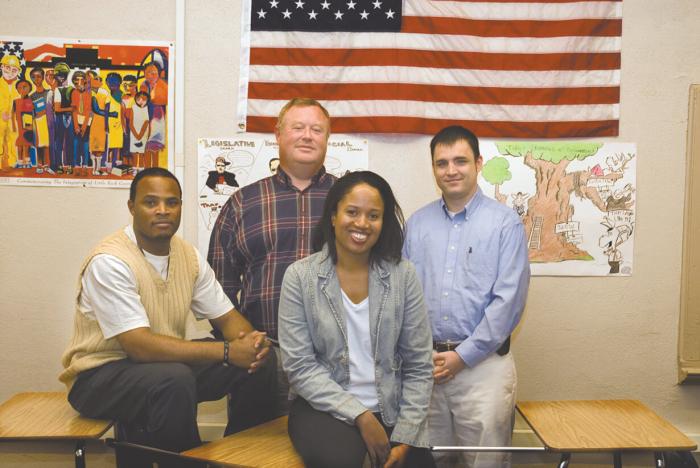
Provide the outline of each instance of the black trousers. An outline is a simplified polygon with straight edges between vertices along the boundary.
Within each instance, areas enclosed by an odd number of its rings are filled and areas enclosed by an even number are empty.
[[[276,412],[276,366],[274,353],[270,353],[270,359],[254,374],[248,374],[246,369],[218,364],[195,366],[179,363],[137,363],[127,359],[111,362],[99,367],[80,373],[68,396],[69,403],[83,416],[116,420],[118,426],[117,439],[176,452],[185,451],[201,444],[197,426],[197,402],[218,400],[228,394],[237,401],[238,413],[230,417],[224,434],[227,435],[261,423],[273,418]],[[138,466],[137,460],[117,452],[118,465],[129,466]],[[173,460],[160,466],[192,466],[184,462]],[[141,454],[140,460],[147,458],[147,454]]]
[[[316,410],[304,399],[297,397],[292,403],[290,409],[288,427],[289,436],[295,448],[302,458],[307,468],[361,468],[367,452],[366,446],[357,427],[339,420],[327,413]],[[431,453],[428,449],[411,447],[404,468],[430,468],[435,466]],[[393,427],[385,426],[379,414],[375,414],[390,438]]]

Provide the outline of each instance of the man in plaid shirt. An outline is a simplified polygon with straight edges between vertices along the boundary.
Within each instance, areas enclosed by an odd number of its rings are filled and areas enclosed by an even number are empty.
[[[282,280],[288,265],[311,254],[311,233],[321,215],[327,193],[337,178],[325,171],[324,164],[330,130],[330,115],[316,99],[296,98],[288,102],[280,112],[275,129],[275,134],[279,149],[279,167],[276,174],[241,188],[224,205],[215,224],[210,241],[208,260],[224,290],[235,306],[252,324],[255,329],[265,331],[275,344],[279,333],[277,315]],[[288,406],[288,382],[282,369],[278,346],[276,346],[278,373],[278,406],[281,414],[286,414]]]

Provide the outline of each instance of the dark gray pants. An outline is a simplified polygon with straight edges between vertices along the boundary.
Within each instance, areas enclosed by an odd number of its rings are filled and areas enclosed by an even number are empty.
[[[117,420],[119,428],[118,439],[175,452],[185,451],[201,444],[196,421],[198,402],[218,400],[228,394],[236,401],[237,414],[230,415],[225,434],[230,434],[264,422],[274,417],[276,410],[276,366],[274,353],[270,353],[269,361],[256,374],[248,374],[246,369],[218,364],[195,366],[179,363],[137,363],[127,359],[111,362],[97,368],[83,372],[79,375],[68,396],[69,403],[83,416]]]
[[[294,446],[301,456],[307,468],[361,468],[367,452],[366,446],[357,427],[339,420],[327,413],[316,410],[304,399],[297,397],[291,404],[289,415],[288,432]],[[430,451],[424,448],[411,447],[404,468],[429,468],[435,466]],[[383,424],[380,414],[375,414],[390,438],[393,428]]]

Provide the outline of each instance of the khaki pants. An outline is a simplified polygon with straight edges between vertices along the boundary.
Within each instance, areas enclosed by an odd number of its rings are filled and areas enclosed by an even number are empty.
[[[430,446],[510,446],[514,419],[515,394],[517,378],[513,357],[511,353],[501,356],[494,353],[473,368],[466,368],[461,371],[451,380],[444,384],[434,385],[429,413]],[[462,452],[433,452],[438,467],[507,468],[511,466],[510,453]]]

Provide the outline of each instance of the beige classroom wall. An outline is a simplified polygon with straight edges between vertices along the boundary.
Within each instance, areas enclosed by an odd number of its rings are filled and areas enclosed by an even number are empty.
[[[689,84],[700,82],[700,3],[694,0],[624,0],[620,137],[614,140],[638,144],[634,276],[623,278],[534,277],[532,281],[526,312],[513,343],[519,376],[518,399],[576,399],[635,398],[644,402],[696,440],[700,439],[700,385],[678,385],[676,364]],[[20,391],[62,390],[56,377],[61,369],[59,359],[70,337],[77,270],[88,250],[101,238],[129,221],[126,189],[45,188],[0,186],[0,318],[0,401]],[[197,203],[196,176],[196,142],[199,137],[221,137],[234,135],[239,63],[240,1],[229,0],[186,1],[185,50],[185,66],[184,160],[177,161],[184,172],[185,201],[182,236],[196,242]],[[175,41],[175,2],[166,0],[85,3],[73,0],[1,0],[0,7],[1,35]],[[370,168],[389,179],[407,215],[438,196],[430,174],[428,136],[369,136]],[[205,426],[222,427],[224,415],[218,408],[204,413]]]

